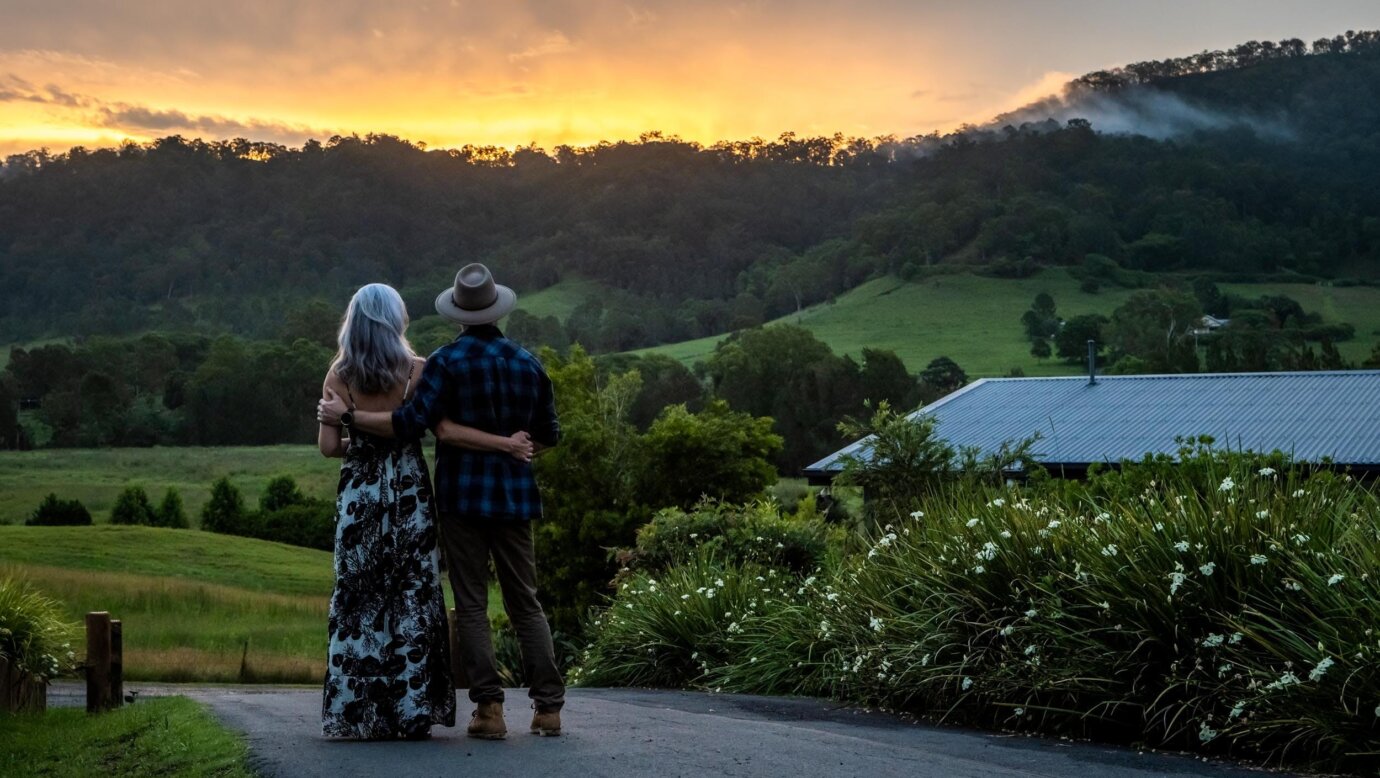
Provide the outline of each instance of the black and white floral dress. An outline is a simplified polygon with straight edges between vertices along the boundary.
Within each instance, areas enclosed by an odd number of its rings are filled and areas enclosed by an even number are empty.
[[[338,491],[335,560],[336,583],[329,610],[329,664],[325,681],[322,726],[325,736],[377,739],[423,735],[432,725],[455,726],[455,696],[450,671],[448,631],[439,566],[439,553],[429,473],[418,442],[402,444],[356,431],[342,465]]]

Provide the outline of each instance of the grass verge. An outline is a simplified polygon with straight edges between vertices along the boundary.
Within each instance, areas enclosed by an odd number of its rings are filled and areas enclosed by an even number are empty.
[[[59,709],[40,714],[0,716],[0,774],[14,778],[41,776],[48,778],[84,777],[98,775],[108,778],[159,776],[215,776],[219,778],[247,777],[253,775],[246,764],[247,748],[240,739],[222,727],[200,704],[185,698],[173,697],[145,701],[99,716],[90,716],[81,710]]]

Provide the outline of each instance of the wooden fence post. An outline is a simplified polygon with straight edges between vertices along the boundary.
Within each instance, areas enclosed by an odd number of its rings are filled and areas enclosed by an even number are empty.
[[[111,628],[111,660],[110,671],[111,707],[120,707],[124,702],[123,685],[123,655],[122,624],[121,620],[112,620],[110,624]]]
[[[111,707],[111,621],[109,612],[90,612],[85,616],[87,647],[86,658],[87,702],[87,713],[101,712]]]

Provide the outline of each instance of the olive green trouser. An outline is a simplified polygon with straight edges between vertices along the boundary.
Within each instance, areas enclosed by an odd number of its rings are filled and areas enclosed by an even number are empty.
[[[489,563],[492,558],[506,611],[518,638],[529,695],[539,712],[560,711],[564,702],[565,686],[557,664],[549,625],[538,598],[531,522],[442,513],[438,523],[450,580],[456,599],[457,636],[460,661],[469,684],[469,697],[472,702],[503,702],[504,693],[497,669],[488,616]]]

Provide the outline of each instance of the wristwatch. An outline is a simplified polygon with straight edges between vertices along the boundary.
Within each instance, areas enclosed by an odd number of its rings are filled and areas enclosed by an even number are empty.
[[[340,415],[339,420],[342,427],[352,427],[354,422],[354,417],[353,410],[346,410]]]

